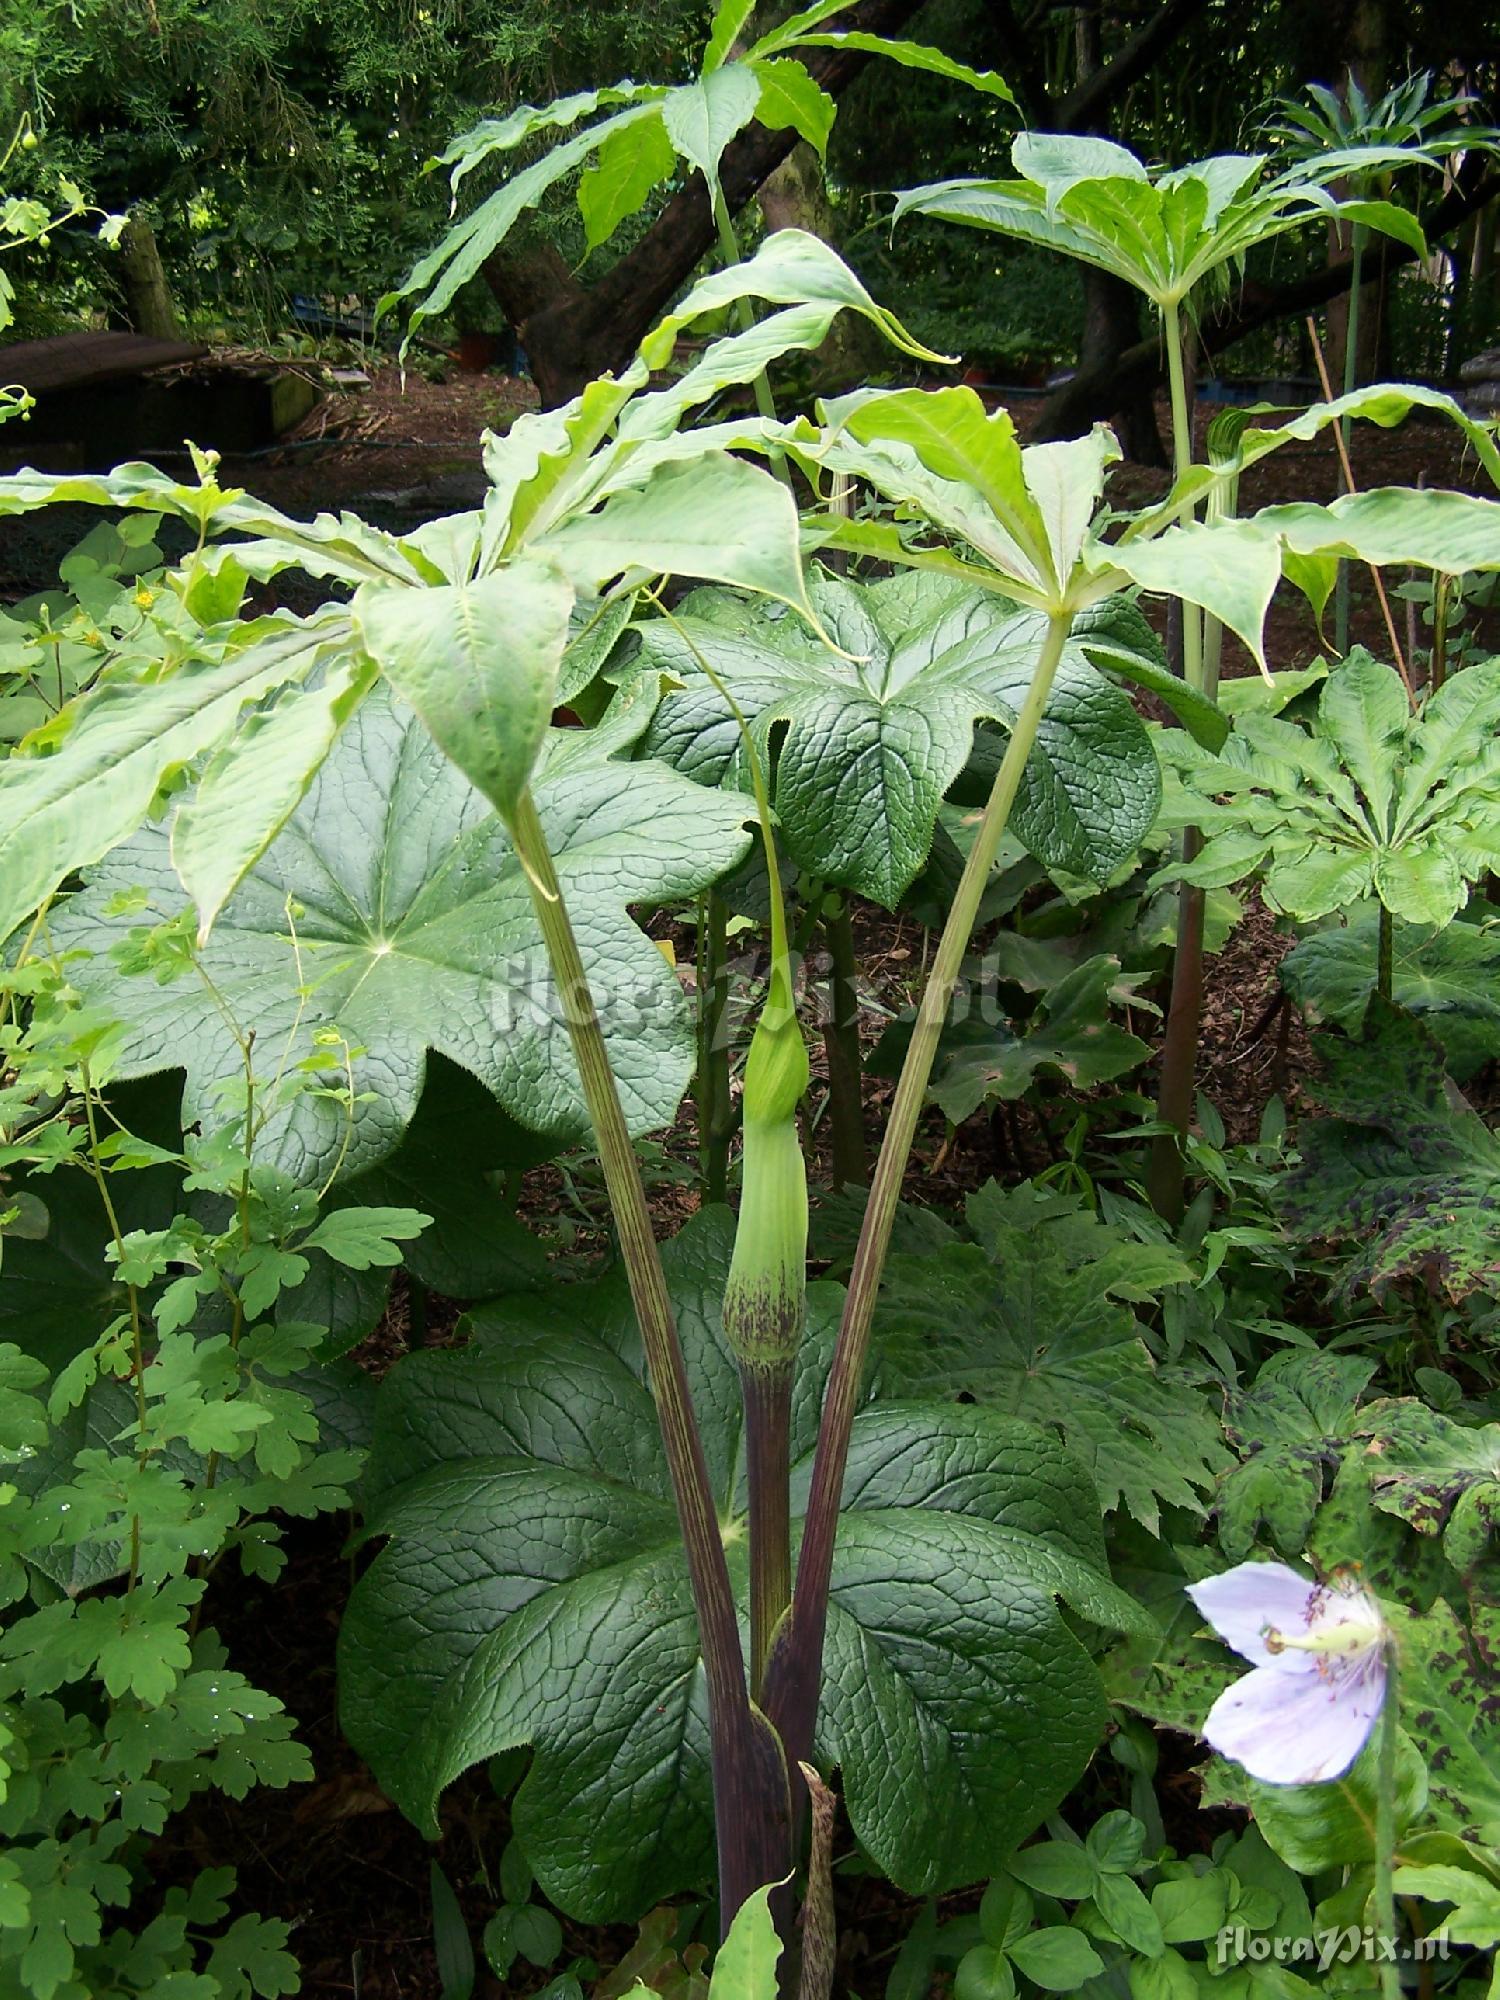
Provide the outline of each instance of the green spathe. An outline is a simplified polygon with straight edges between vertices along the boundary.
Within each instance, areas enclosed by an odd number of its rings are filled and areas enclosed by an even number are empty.
[[[805,1167],[797,1124],[797,1109],[809,1081],[809,1063],[801,1029],[793,1011],[780,1006],[774,1018],[769,1005],[752,1040],[745,1071],[742,1197],[733,1257],[724,1298],[724,1328],[739,1359],[749,1367],[766,1367],[790,1363],[801,1340],[805,1296],[808,1217]]]

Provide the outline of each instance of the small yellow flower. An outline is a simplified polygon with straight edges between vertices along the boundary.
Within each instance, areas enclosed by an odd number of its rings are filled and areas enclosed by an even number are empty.
[[[134,593],[134,602],[142,610],[149,610],[155,602],[155,592],[143,585]]]

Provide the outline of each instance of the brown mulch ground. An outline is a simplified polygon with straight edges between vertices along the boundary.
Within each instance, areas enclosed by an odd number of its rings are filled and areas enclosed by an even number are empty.
[[[337,1730],[332,1647],[353,1566],[345,1548],[347,1521],[288,1524],[289,1569],[275,1588],[238,1582],[216,1588],[207,1608],[239,1670],[284,1699],[317,1763],[315,1783],[284,1793],[259,1790],[238,1805],[211,1794],[174,1819],[161,1856],[164,1877],[231,1860],[241,1871],[241,1906],[292,1920],[306,1995],[435,2000],[439,1992],[428,1897],[428,1866],[435,1853],[462,1899],[475,1941],[499,1899],[494,1877],[507,1829],[505,1809],[476,1774],[447,1794],[442,1847],[433,1851],[383,1797]],[[535,399],[526,383],[454,373],[441,385],[381,368],[367,391],[327,399],[278,455],[225,467],[225,473],[291,513],[363,505],[369,495],[440,484],[479,471],[479,431],[503,425]],[[1209,970],[1202,1048],[1202,1079],[1236,1140],[1251,1138],[1272,1092],[1296,1093],[1308,1056],[1301,1026],[1276,1009],[1276,965],[1291,941],[1256,904]],[[935,1112],[924,1121],[907,1181],[909,1199],[948,1207],[993,1172],[1016,1178],[1049,1164],[1049,1131],[1033,1112],[994,1122],[980,1115],[952,1136]],[[880,1883],[848,1877],[841,1887],[842,1981],[875,2000],[913,1908]],[[1447,428],[1413,423],[1397,433],[1361,433],[1354,458],[1360,482],[1472,486],[1476,479]],[[913,923],[865,911],[856,926],[861,964],[874,999],[894,1012],[920,982],[924,937]],[[578,1205],[557,1166],[529,1175],[521,1212],[572,1257],[602,1247],[604,1215],[596,1196]],[[1284,452],[1246,478],[1246,509],[1280,498],[1333,498],[1339,479],[1331,441]],[[697,1143],[690,1103],[664,1148],[653,1196],[660,1230],[669,1233],[698,1200],[689,1176]],[[1271,650],[1277,666],[1305,664],[1320,648],[1312,617],[1287,595],[1272,615]],[[404,1298],[399,1296],[385,1324],[360,1356],[381,1374],[410,1337]],[[631,1938],[566,1926],[567,1951],[614,1963]],[[1355,635],[1389,653],[1368,579],[1355,577]],[[1137,504],[1162,487],[1162,476],[1127,466],[1115,478],[1119,504]],[[521,1965],[502,1989],[481,1968],[477,1992],[525,1996],[551,1976]],[[425,1338],[450,1341],[455,1310],[434,1301]],[[869,1082],[869,1128],[877,1133],[888,1084]],[[828,1182],[822,1130],[814,1134],[812,1178]],[[884,1022],[872,1009],[863,1025],[872,1043]],[[1230,656],[1227,671],[1248,671],[1249,660]],[[1030,421],[1036,404],[1022,403],[1017,418]]]
[[[410,489],[453,474],[482,472],[480,435],[487,429],[504,432],[517,414],[538,404],[530,381],[495,373],[466,373],[454,365],[430,374],[389,364],[369,366],[370,387],[346,392],[332,390],[276,449],[253,460],[226,461],[238,482],[292,514],[356,507],[372,491]]]

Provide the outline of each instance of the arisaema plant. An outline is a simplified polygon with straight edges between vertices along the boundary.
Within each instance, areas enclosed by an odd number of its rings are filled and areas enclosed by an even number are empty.
[[[531,209],[559,184],[577,175],[576,199],[589,251],[603,244],[675,173],[702,174],[722,246],[733,252],[734,232],[719,173],[726,146],[753,120],[774,130],[789,130],[824,154],[835,118],[835,102],[797,58],[802,50],[845,47],[938,75],[1008,101],[1012,93],[999,75],[974,69],[925,44],[871,34],[842,22],[856,0],[814,0],[756,37],[750,28],[756,0],[720,0],[696,78],[676,86],[630,82],[562,97],[543,107],[523,106],[502,119],[487,120],[454,141],[435,164],[448,168],[455,206],[469,174],[553,132],[569,133],[463,217],[380,304],[383,312],[412,299],[411,326],[442,312]]]
[[[1172,591],[1259,648],[1266,607],[1289,562],[1305,578],[1342,553],[1409,564],[1495,540],[1500,507],[1458,495],[1381,495],[1242,521],[1181,524],[1172,505],[1121,530],[1100,507],[1111,437],[1022,449],[1009,422],[965,389],[858,394],[796,424],[752,418],[681,428],[717,391],[822,338],[838,310],[857,310],[913,346],[824,245],[792,233],[696,287],[627,373],[487,444],[484,506],[396,538],[348,517],[299,524],[219,487],[206,460],[196,487],[137,466],[100,480],[22,475],[0,483],[0,510],[67,499],[177,513],[199,529],[199,547],[174,579],[202,634],[180,657],[106,674],[0,774],[0,932],[11,933],[160,805],[172,815],[174,861],[204,934],[290,814],[348,719],[382,678],[498,817],[527,887],[616,1218],[621,1273],[475,1314],[467,1349],[413,1354],[390,1378],[367,1491],[366,1532],[386,1542],[354,1590],[341,1635],[344,1721],[396,1803],[430,1830],[446,1783],[510,1746],[531,1751],[513,1813],[537,1879],[560,1906],[585,1920],[633,1914],[716,1868],[725,1927],[758,1889],[792,1876],[808,1771],[837,1768],[851,1826],[874,1862],[913,1894],[937,1893],[995,1870],[1078,1778],[1106,1726],[1104,1688],[1079,1630],[1139,1629],[1144,1614],[1109,1581],[1092,1480],[1057,1437],[977,1406],[869,1401],[864,1363],[902,1178],[969,935],[1080,622],[1129,586]],[[738,1231],[712,1211],[658,1246],[606,1040],[534,785],[577,626],[671,574],[760,593],[824,632],[800,559],[804,542],[943,579],[1031,614],[1032,665],[996,722],[1006,740],[933,960],[889,1113],[847,1290],[804,1278],[806,1210],[794,1122],[806,1064],[786,978],[785,924],[773,928],[774,977],[750,1054],[745,1195]],[[799,516],[787,487],[744,453],[782,453],[815,482],[854,478],[883,498],[887,517]],[[353,588],[316,614],[236,621],[245,580],[296,566]],[[680,327],[745,295],[772,309],[757,325],[713,343],[677,382],[649,388]],[[1199,689],[1170,686],[1185,723],[1213,744],[1224,726]]]
[[[1304,98],[1280,97],[1262,130],[1278,147],[1278,158],[1300,163],[1358,148],[1395,149],[1397,158],[1351,176],[1344,192],[1391,198],[1395,174],[1401,167],[1445,165],[1460,154],[1493,151],[1500,135],[1474,117],[1479,101],[1470,95],[1434,96],[1431,72],[1410,76],[1372,101],[1351,71],[1341,95],[1318,83],[1308,84]],[[1357,381],[1367,224],[1355,216],[1349,226],[1350,281],[1344,343],[1343,390],[1347,396]],[[1335,597],[1334,647],[1340,658],[1347,652],[1349,637],[1348,570],[1340,568]],[[1347,416],[1340,425],[1347,446],[1350,425]]]
[[[1109,272],[1148,297],[1162,322],[1170,388],[1174,463],[1184,519],[1192,519],[1193,428],[1186,355],[1193,319],[1242,270],[1249,252],[1311,223],[1339,221],[1386,235],[1421,253],[1426,243],[1415,217],[1386,198],[1336,192],[1346,182],[1425,157],[1404,144],[1359,145],[1321,150],[1282,167],[1263,153],[1216,156],[1179,169],[1152,171],[1127,149],[1100,138],[1024,133],[1012,146],[1013,179],[952,181],[907,191],[898,198],[896,215],[925,214],[1049,248]],[[1167,1036],[1159,1081],[1158,1114],[1163,1130],[1154,1143],[1149,1181],[1154,1203],[1169,1218],[1181,1215],[1184,1170],[1181,1142],[1192,1114],[1203,972],[1202,908],[1195,890],[1183,885]],[[1217,644],[1190,605],[1182,625],[1182,671],[1190,687],[1207,695]],[[1190,857],[1197,831],[1183,833],[1184,853]]]

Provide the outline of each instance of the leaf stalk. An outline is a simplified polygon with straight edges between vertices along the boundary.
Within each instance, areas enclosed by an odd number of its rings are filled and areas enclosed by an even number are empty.
[[[774,1640],[763,1686],[762,1702],[784,1745],[789,1764],[809,1758],[821,1686],[821,1665],[836,1533],[853,1423],[860,1399],[877,1295],[905,1172],[949,1004],[1071,625],[1070,611],[1052,613],[1025,700],[1018,713],[936,951],[889,1114],[856,1251],[825,1397],[790,1613]]]
[[[664,1274],[636,1161],[588,980],[530,788],[522,792],[508,826],[526,872],[599,1151],[640,1332],[682,1531],[701,1639],[709,1710],[722,1921],[726,1931],[737,1909],[755,1889],[788,1873],[787,1779],[778,1744],[749,1702],[736,1608],[705,1458]]]

